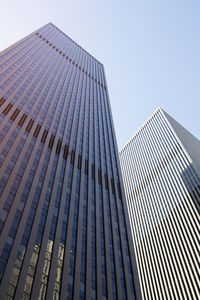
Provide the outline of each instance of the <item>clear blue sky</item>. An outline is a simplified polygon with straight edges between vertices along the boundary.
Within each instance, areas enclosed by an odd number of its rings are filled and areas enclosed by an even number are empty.
[[[0,18],[0,51],[50,21],[58,27],[104,64],[118,143],[120,149],[149,117],[158,106],[162,108],[198,138],[200,138],[200,0],[103,0],[99,1],[93,0],[9,0],[1,1]]]

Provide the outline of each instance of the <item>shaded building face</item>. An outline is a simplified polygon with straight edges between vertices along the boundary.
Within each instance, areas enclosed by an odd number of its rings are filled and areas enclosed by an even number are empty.
[[[0,53],[0,120],[1,124],[0,139],[1,143],[0,156],[1,175],[0,180],[0,232],[0,291],[1,299],[64,299],[134,299],[139,290],[134,283],[134,271],[133,247],[131,243],[126,204],[123,197],[123,189],[120,175],[117,150],[103,65],[84,50],[52,24],[47,25]]]
[[[198,299],[199,275],[199,243],[198,238],[200,198],[200,142],[161,109],[159,108],[120,152],[120,160],[132,232],[133,240],[143,299]]]

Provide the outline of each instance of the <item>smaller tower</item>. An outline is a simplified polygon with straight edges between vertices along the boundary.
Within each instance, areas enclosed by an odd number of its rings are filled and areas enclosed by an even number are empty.
[[[132,233],[137,265],[143,299],[198,299],[199,295],[199,231],[200,185],[200,141],[191,134],[166,113],[159,108],[120,151],[120,159]]]

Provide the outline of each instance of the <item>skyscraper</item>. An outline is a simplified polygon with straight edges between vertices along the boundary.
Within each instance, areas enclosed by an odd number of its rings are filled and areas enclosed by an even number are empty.
[[[161,109],[157,109],[151,117],[122,149],[120,153],[120,160],[131,226],[137,265],[141,287],[142,299],[199,299],[199,222],[200,200],[200,141],[193,136],[165,112]]]
[[[0,53],[0,119],[1,125],[0,138],[1,142],[0,159],[1,174],[0,183],[0,228],[1,232],[0,243],[0,299],[15,299],[130,299],[141,298],[138,284],[126,204],[122,184],[115,136],[103,65],[79,46],[51,23],[50,23]]]

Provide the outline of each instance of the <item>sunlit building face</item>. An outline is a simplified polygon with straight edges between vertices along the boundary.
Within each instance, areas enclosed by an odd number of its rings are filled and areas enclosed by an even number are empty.
[[[120,160],[130,221],[142,295],[142,299],[199,299],[199,222],[200,200],[200,142],[185,129],[161,109],[158,109],[133,137],[123,148],[120,152]]]

